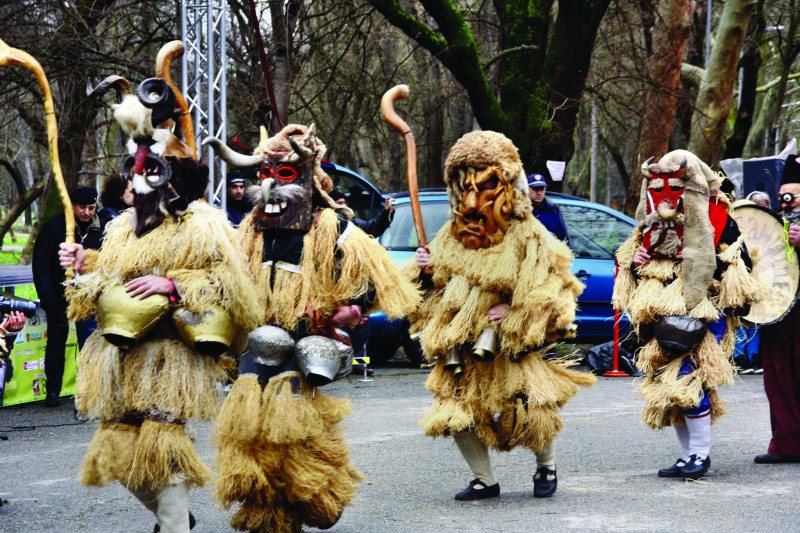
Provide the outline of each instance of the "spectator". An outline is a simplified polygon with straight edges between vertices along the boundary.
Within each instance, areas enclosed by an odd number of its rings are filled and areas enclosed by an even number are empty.
[[[390,225],[395,213],[394,198],[385,198],[382,210],[374,217],[367,221],[355,218],[351,221],[366,233],[376,238],[382,235]],[[340,191],[335,189],[328,194],[338,205],[347,206],[346,196]]]
[[[227,174],[226,179],[226,208],[228,219],[235,229],[240,225],[244,217],[252,211],[253,205],[251,201],[245,196],[245,192],[247,181],[240,171],[232,171]]]
[[[64,294],[65,275],[58,258],[59,244],[65,240],[66,230],[65,214],[61,213],[54,216],[43,224],[34,245],[32,263],[34,282],[41,305],[46,314],[47,322],[47,343],[45,353],[45,369],[47,388],[45,407],[58,407],[65,362],[65,349],[69,327],[66,313],[67,303]],[[97,191],[91,187],[78,187],[70,193],[75,221],[75,241],[85,248],[99,249],[102,242],[103,227],[96,212],[97,202]],[[79,350],[93,327],[87,322],[76,322]]]
[[[134,199],[134,195],[132,182],[128,180],[120,174],[115,172],[109,175],[104,182],[102,191],[100,195],[100,201],[103,207],[99,209],[97,213],[103,227],[111,220],[115,218],[123,211],[133,205]]]
[[[800,463],[800,306],[795,306],[780,322],[761,328],[761,350],[764,372],[764,387],[769,402],[772,436],[767,452],[755,457],[755,462],[762,464],[789,463]],[[788,243],[796,248],[800,247],[800,225],[797,225],[797,217],[800,212],[800,158],[791,154],[787,159],[782,173],[779,197],[784,218],[792,223],[784,233],[784,239],[788,239]]]
[[[26,321],[25,315],[18,311],[11,311],[0,323],[0,371],[0,377],[0,408],[3,404],[3,396],[5,384],[11,380],[13,376],[13,366],[10,357],[11,350],[18,332],[23,329]]]
[[[546,193],[547,183],[543,175],[534,173],[528,176],[529,196],[532,204],[533,214],[537,220],[545,226],[558,239],[568,243],[569,242],[568,235],[565,223],[558,207],[546,199]]]

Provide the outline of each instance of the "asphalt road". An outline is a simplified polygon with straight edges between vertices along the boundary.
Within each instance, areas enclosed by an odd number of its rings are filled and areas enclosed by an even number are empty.
[[[425,370],[378,369],[373,381],[365,384],[354,377],[327,387],[329,393],[351,398],[355,412],[346,420],[353,462],[366,477],[356,500],[331,532],[401,532],[670,531],[720,531],[779,532],[800,530],[800,465],[756,465],[752,457],[765,451],[770,434],[768,408],[760,376],[745,376],[721,392],[729,411],[713,428],[712,466],[708,477],[698,482],[656,478],[656,469],[671,465],[680,452],[673,430],[653,431],[640,422],[641,404],[631,378],[600,378],[594,388],[584,390],[562,410],[566,426],[557,441],[558,493],[551,499],[533,499],[531,478],[535,465],[533,455],[523,449],[491,455],[502,490],[501,498],[482,502],[455,502],[453,495],[472,478],[451,439],[432,440],[422,435],[417,422],[432,401],[424,386]],[[97,424],[77,422],[73,417],[72,401],[65,401],[58,410],[32,405],[0,409],[0,431],[9,437],[0,443],[0,498],[8,501],[0,510],[0,532],[69,532],[152,531],[154,518],[119,485],[96,488],[81,487],[76,481],[82,458]],[[191,493],[191,509],[199,520],[195,532],[227,532],[230,513],[218,508],[208,487]],[[209,442],[210,424],[192,425],[201,454],[210,464],[214,454]]]

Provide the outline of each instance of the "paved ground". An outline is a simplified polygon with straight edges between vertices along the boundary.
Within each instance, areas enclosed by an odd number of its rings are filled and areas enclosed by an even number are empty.
[[[418,532],[647,531],[731,531],[776,532],[800,530],[800,465],[754,465],[752,456],[764,452],[770,435],[768,409],[760,376],[744,376],[722,392],[730,413],[713,428],[712,468],[707,479],[697,482],[656,478],[656,469],[670,465],[679,454],[676,436],[670,431],[653,431],[640,424],[641,403],[629,378],[600,378],[595,388],[582,391],[564,410],[565,428],[556,443],[560,486],[554,499],[532,499],[533,455],[524,450],[492,455],[502,490],[501,498],[483,502],[456,503],[451,497],[472,478],[450,439],[432,440],[422,436],[417,423],[432,399],[424,389],[425,370],[378,369],[371,384],[352,379],[327,387],[329,393],[351,397],[355,411],[347,421],[353,461],[366,477],[356,500],[332,532]],[[154,518],[117,484],[100,489],[81,487],[74,481],[96,424],[75,422],[70,401],[51,411],[37,404],[0,410],[0,431],[9,437],[0,443],[0,497],[9,502],[0,509],[0,532],[67,532],[152,531]],[[199,520],[196,532],[227,532],[229,513],[219,509],[206,489],[192,492],[192,510]],[[210,461],[214,455],[208,440],[209,424],[193,426],[203,458]]]

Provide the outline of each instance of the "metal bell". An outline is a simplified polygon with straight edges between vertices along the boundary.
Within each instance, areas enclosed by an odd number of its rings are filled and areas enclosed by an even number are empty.
[[[335,329],[337,339],[332,339],[339,351],[340,357],[340,367],[335,376],[335,380],[338,380],[351,374],[352,370],[354,353],[353,347],[350,343],[350,337],[348,333],[340,328]]]
[[[474,345],[471,354],[474,359],[482,361],[489,361],[493,359],[496,353],[497,337],[497,333],[495,329],[490,327],[483,330]]]
[[[459,354],[454,347],[449,353],[446,358],[444,364],[444,369],[451,372],[456,376],[460,376],[464,372],[463,359],[460,353]]]
[[[276,367],[282,364],[294,353],[295,343],[294,339],[284,329],[274,326],[266,325],[257,328],[248,334],[248,338],[247,349],[252,355],[255,362],[259,364],[272,367]]]
[[[234,340],[236,328],[228,312],[220,306],[214,305],[205,309],[202,313],[196,314],[184,308],[178,308],[173,312],[172,319],[180,337],[190,346],[203,355],[212,356],[218,356],[226,352]]]
[[[341,357],[340,350],[332,339],[317,335],[313,335],[297,340],[296,347],[297,363],[309,384],[315,387],[325,385],[333,381],[341,364]]]
[[[131,348],[152,330],[170,310],[170,302],[166,296],[159,294],[154,294],[144,299],[129,296],[123,285],[117,285],[105,290],[98,299],[97,306],[101,333],[108,342],[125,349]]]

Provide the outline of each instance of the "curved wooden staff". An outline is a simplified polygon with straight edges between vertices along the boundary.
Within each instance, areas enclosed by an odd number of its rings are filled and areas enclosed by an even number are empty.
[[[428,244],[423,222],[420,203],[417,176],[416,150],[414,137],[407,123],[397,115],[394,109],[394,102],[399,99],[406,99],[409,94],[409,87],[405,85],[397,85],[385,93],[381,99],[381,111],[386,121],[404,137],[406,147],[407,163],[407,179],[413,219],[420,247],[424,247]]]
[[[57,124],[52,96],[49,84],[40,63],[33,57],[24,51],[10,47],[0,39],[0,67],[11,65],[22,66],[33,72],[43,93],[43,102],[45,110],[51,169],[57,187],[64,211],[66,224],[66,231],[65,242],[69,245],[74,244],[74,234],[75,220],[71,200],[62,173],[58,151]],[[67,279],[72,279],[74,270],[70,266],[66,272]]]

